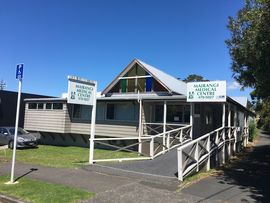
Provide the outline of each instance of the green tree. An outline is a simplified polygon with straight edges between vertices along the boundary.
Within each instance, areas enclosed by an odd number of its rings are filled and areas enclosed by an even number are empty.
[[[268,99],[264,99],[263,102],[259,102],[257,105],[257,110],[259,114],[259,116],[258,127],[259,127],[265,130],[269,131],[270,129],[270,96]]]
[[[270,56],[270,0],[246,0],[245,5],[242,9],[239,10],[235,18],[229,16],[229,22],[228,27],[231,33],[231,38],[226,41],[232,60],[232,66],[233,76],[243,87],[250,87],[254,89],[251,93],[252,98],[257,102],[257,107],[256,109],[260,116],[259,124],[267,130],[270,130]]]
[[[203,78],[205,77],[196,74],[192,74],[188,76],[182,81],[187,82],[193,82],[206,81],[210,81],[206,79]]]
[[[260,98],[266,98],[270,96],[270,79],[269,81],[270,75],[270,0],[246,0],[245,6],[238,11],[236,18],[229,17],[229,22],[228,27],[231,33],[231,38],[226,41],[232,60],[232,69],[234,78],[244,87],[250,87],[255,89],[250,96]]]
[[[248,109],[253,112],[255,111],[255,104],[253,100],[252,103],[249,99],[247,102],[247,109]]]

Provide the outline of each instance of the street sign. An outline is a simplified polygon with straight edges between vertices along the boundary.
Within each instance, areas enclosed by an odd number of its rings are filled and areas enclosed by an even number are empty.
[[[21,94],[22,84],[23,72],[23,68],[24,64],[18,64],[16,67],[16,79],[18,79],[19,80],[18,91],[17,108],[16,113],[15,130],[14,135],[13,150],[12,161],[11,172],[10,181],[7,183],[10,184],[16,184],[14,177],[15,170],[16,154],[17,142],[18,130],[19,118],[20,108]]]
[[[18,64],[16,68],[16,79],[22,79],[23,77],[23,70],[24,64]]]
[[[226,100],[226,81],[210,81],[208,82],[191,82],[187,83],[187,102],[225,102]]]

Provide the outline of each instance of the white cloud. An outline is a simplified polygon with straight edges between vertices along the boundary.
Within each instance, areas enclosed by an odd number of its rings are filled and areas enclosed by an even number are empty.
[[[231,81],[233,82],[228,82],[227,85],[227,89],[230,90],[235,90],[238,89],[239,91],[242,86],[237,82],[235,81]]]

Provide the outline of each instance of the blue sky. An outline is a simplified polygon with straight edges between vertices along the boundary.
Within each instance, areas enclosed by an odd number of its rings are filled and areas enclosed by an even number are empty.
[[[207,0],[203,1],[193,0],[186,1],[182,0],[60,0],[0,0],[0,78],[7,82],[7,90],[16,91],[18,84],[15,78],[15,64],[20,63],[25,63],[25,70],[23,84],[23,91],[25,92],[55,96],[61,96],[61,92],[67,92],[67,75],[74,75],[97,81],[99,91],[103,90],[108,83],[134,58],[138,58],[176,77],[184,78],[190,74],[199,74],[210,80],[226,80],[230,87],[227,93],[232,96],[248,96],[250,90],[240,91],[238,84],[234,82],[230,68],[231,60],[224,41],[231,36],[226,27],[228,16],[234,16],[243,5],[245,0]]]

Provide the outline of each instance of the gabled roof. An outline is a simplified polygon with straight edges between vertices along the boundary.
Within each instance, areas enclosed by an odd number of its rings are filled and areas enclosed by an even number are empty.
[[[174,76],[169,75],[158,69],[140,60],[136,59],[134,59],[115,79],[103,90],[102,94],[105,94],[109,92],[111,88],[113,88],[120,79],[119,78],[124,76],[136,63],[152,76],[155,79],[170,92],[173,93],[184,95],[186,95],[186,83],[173,77]]]
[[[247,97],[231,97],[232,99],[246,108],[247,108],[247,101],[248,101]]]

